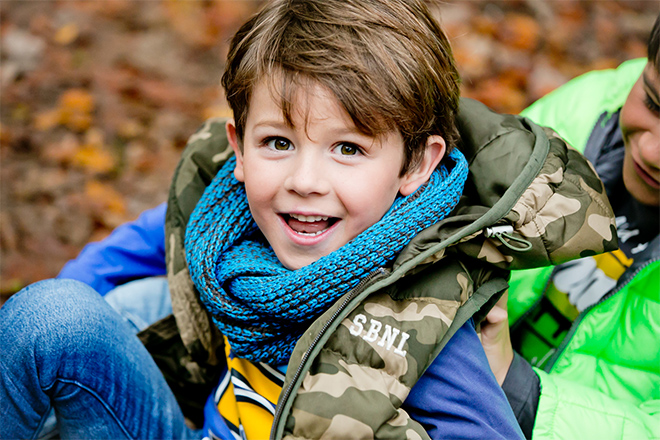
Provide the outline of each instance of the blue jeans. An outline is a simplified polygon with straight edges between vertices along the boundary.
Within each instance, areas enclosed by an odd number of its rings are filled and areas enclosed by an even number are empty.
[[[0,310],[0,438],[34,438],[39,435],[51,410],[55,411],[61,438],[201,438],[201,433],[186,426],[183,414],[161,373],[149,354],[135,334],[139,327],[155,317],[141,321],[121,316],[97,292],[85,284],[72,280],[46,280],[29,286],[11,297]]]

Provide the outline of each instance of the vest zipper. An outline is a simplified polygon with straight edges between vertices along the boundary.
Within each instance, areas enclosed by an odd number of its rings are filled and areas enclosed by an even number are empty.
[[[365,288],[367,284],[388,273],[384,268],[379,268],[369,274],[358,283],[358,285],[345,296],[341,304],[328,320],[324,324],[302,357],[296,372],[286,388],[282,393],[282,398],[275,411],[270,437],[271,440],[276,440],[277,426],[282,415],[285,404],[290,397],[294,386],[297,382],[311,353],[322,337],[331,325],[342,313],[347,307]]]
[[[633,281],[638,273],[654,262],[659,261],[660,257],[656,257],[649,260],[635,270],[628,278],[629,279],[619,286],[616,286],[603,296],[599,301],[582,311],[572,324],[566,336],[556,350],[543,370],[549,373],[561,354],[565,349],[576,332],[581,322],[588,313],[594,308],[610,298],[619,292]]]

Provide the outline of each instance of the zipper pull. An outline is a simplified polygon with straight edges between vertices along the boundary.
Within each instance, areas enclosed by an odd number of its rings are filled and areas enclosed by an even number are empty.
[[[513,226],[509,225],[500,225],[486,228],[484,233],[487,238],[493,237],[498,239],[501,243],[511,250],[519,252],[526,252],[532,248],[532,243],[525,239],[516,237],[511,234],[514,230]],[[510,243],[511,242],[523,245],[518,247]],[[508,241],[504,240],[506,237]]]

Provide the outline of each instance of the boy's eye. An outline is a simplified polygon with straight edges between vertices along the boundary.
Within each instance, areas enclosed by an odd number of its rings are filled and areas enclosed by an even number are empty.
[[[350,156],[358,154],[360,150],[358,146],[350,143],[342,143],[337,146],[341,155]]]
[[[269,147],[276,150],[280,151],[284,151],[288,150],[292,148],[291,142],[284,138],[276,137],[274,138],[266,139],[265,144]]]
[[[647,108],[652,112],[657,115],[660,114],[660,105],[652,100],[652,99],[647,93],[645,96],[644,102]]]

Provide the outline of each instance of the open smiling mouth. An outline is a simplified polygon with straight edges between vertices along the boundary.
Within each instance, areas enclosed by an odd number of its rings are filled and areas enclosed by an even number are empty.
[[[297,234],[308,236],[316,236],[321,234],[334,225],[339,219],[335,217],[317,216],[309,216],[294,214],[281,214],[281,215],[288,226]]]

